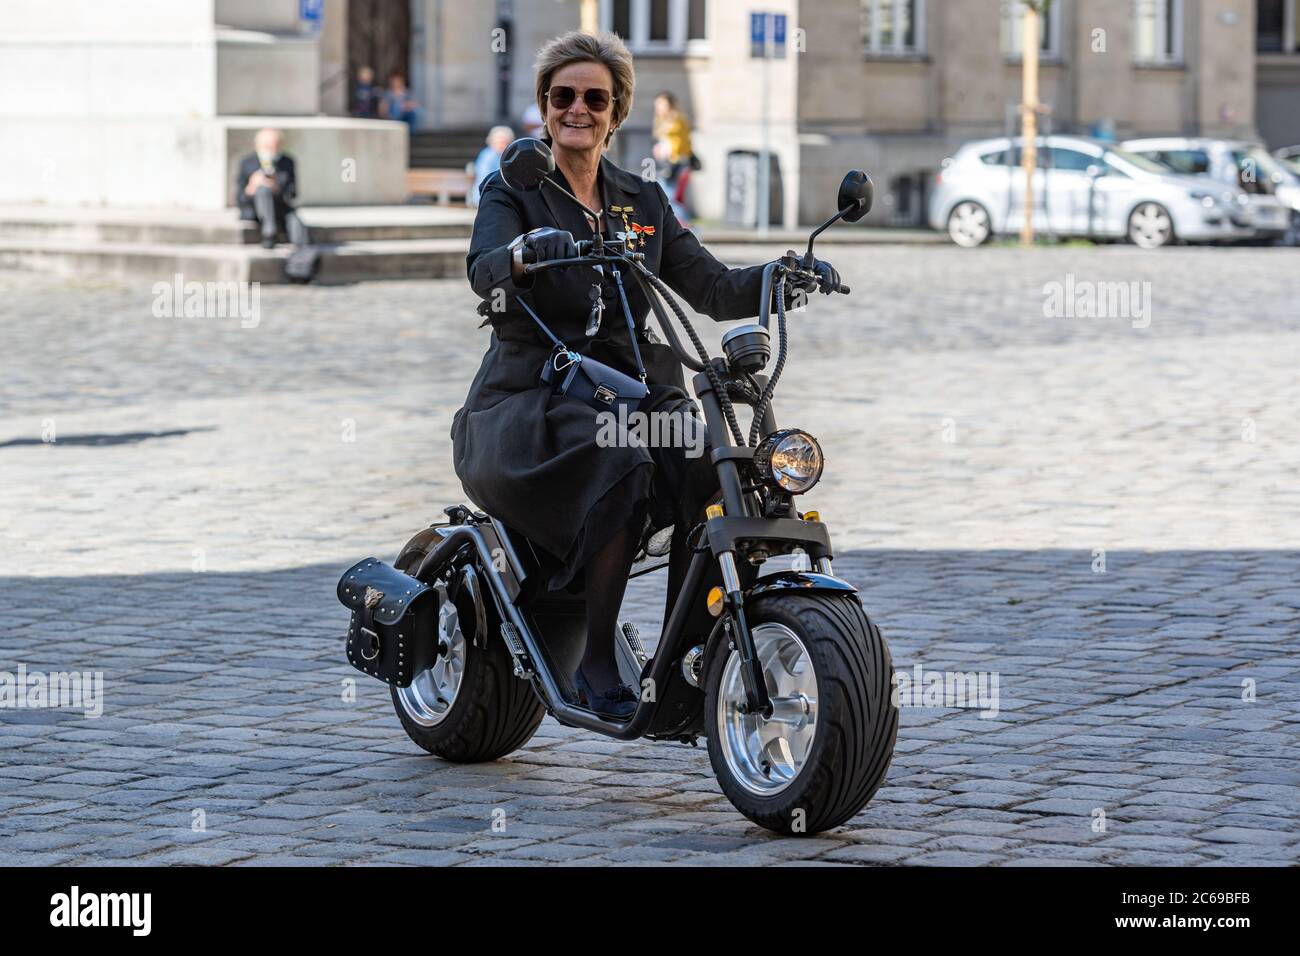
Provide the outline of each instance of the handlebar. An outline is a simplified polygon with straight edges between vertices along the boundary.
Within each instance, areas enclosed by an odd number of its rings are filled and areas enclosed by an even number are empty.
[[[807,280],[811,285],[810,291],[817,289],[815,273],[807,272],[802,272],[796,277],[802,280]],[[840,283],[831,291],[842,294],[849,294],[851,290],[849,286]]]
[[[576,257],[539,261],[535,261],[535,252],[526,246],[522,253],[525,275],[532,275],[545,270],[574,266],[626,262],[644,263],[644,253],[631,253],[624,251],[621,243],[604,243],[616,251],[594,253],[595,240],[580,240],[575,243],[578,253]],[[645,282],[637,270],[644,270],[644,265],[638,265],[633,272],[661,326],[675,355],[682,364],[695,371],[703,371],[704,365],[684,347],[667,315],[655,289]],[[764,328],[768,328],[775,274],[778,268],[785,268],[787,276],[791,275],[815,285],[816,274],[780,260],[774,260],[765,266],[763,275],[762,298],[759,321]],[[834,291],[843,294],[850,294],[850,287],[841,283]]]
[[[625,253],[621,251],[610,253],[593,253],[595,244],[593,240],[581,240],[576,243],[579,256],[560,259],[547,260],[539,262],[535,260],[535,254],[533,250],[525,246],[522,255],[525,264],[524,273],[529,275],[554,268],[581,265],[591,265],[629,260],[644,261],[644,253]]]
[[[592,252],[594,245],[593,240],[580,240],[575,243],[578,251],[578,256],[537,262],[533,249],[525,247],[522,254],[525,264],[524,273],[528,275],[555,268],[589,264],[597,264],[627,260],[644,261],[644,253],[626,253],[622,252],[598,254]],[[798,278],[815,285],[816,274],[807,270],[788,270]],[[850,294],[850,287],[841,283],[833,291],[842,294]]]

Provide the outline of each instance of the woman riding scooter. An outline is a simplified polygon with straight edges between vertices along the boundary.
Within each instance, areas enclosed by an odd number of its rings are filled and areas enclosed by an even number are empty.
[[[577,257],[576,240],[593,237],[593,225],[578,206],[549,191],[521,192],[508,188],[498,173],[484,183],[467,261],[470,285],[483,300],[493,337],[452,428],[455,470],[468,494],[491,514],[528,539],[537,551],[550,590],[586,591],[587,643],[574,682],[581,706],[602,715],[623,718],[634,711],[637,693],[619,680],[614,648],[617,617],[632,563],[653,533],[674,526],[669,562],[669,602],[683,581],[690,555],[685,538],[717,491],[717,477],[706,455],[689,457],[685,448],[599,440],[602,412],[539,381],[539,373],[553,357],[553,347],[529,310],[572,350],[635,377],[643,373],[648,392],[638,411],[691,414],[678,358],[645,329],[649,303],[635,284],[625,289],[637,337],[633,343],[611,271],[592,266],[525,275],[524,262]],[[554,39],[541,50],[536,63],[536,96],[556,166],[553,178],[588,208],[600,212],[599,229],[606,241],[645,254],[644,264],[699,312],[721,321],[755,316],[761,299],[763,267],[727,269],[678,223],[662,188],[614,165],[602,155],[633,106],[633,58],[618,37],[573,32]],[[820,290],[829,294],[840,284],[837,272],[820,259],[813,266]]]

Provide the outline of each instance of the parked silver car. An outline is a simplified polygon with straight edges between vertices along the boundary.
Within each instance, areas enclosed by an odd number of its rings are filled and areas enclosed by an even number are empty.
[[[1046,136],[1037,141],[1038,168],[1032,181],[1035,232],[1065,237],[1124,238],[1147,249],[1177,241],[1198,242],[1241,239],[1252,234],[1242,220],[1245,201],[1241,191],[1229,184],[1211,184],[1195,178],[1175,175],[1144,157],[1132,155],[1112,145],[1076,136]],[[1018,233],[1024,220],[1025,178],[1020,168],[1022,139],[1000,138],[967,143],[943,164],[931,196],[928,218],[933,229],[945,230],[959,246],[978,246],[994,235]]]
[[[1260,145],[1248,141],[1177,137],[1161,137],[1130,140],[1121,145],[1129,152],[1144,156],[1178,174],[1207,177],[1217,182],[1239,187],[1247,197],[1248,222],[1256,237],[1268,240],[1280,238],[1292,227],[1294,217],[1300,214],[1300,186],[1295,175]]]
[[[1275,150],[1273,155],[1280,161],[1292,172],[1300,177],[1300,145],[1296,145]]]

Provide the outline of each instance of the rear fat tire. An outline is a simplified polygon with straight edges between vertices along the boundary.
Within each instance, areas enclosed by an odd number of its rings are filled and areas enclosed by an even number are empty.
[[[770,621],[791,629],[808,651],[817,679],[817,731],[802,767],[786,788],[771,795],[759,796],[734,779],[723,750],[725,743],[718,713],[720,686],[728,658],[734,654],[724,641],[711,656],[706,681],[706,732],[710,759],[721,788],[736,808],[751,820],[767,829],[786,834],[809,835],[839,826],[861,811],[883,782],[892,757],[898,727],[898,710],[892,702],[893,670],[888,645],[854,596],[814,594],[806,595],[781,595],[760,600],[746,610],[751,629]]]
[[[465,666],[455,698],[445,716],[433,726],[425,726],[413,720],[404,707],[397,688],[390,688],[394,708],[403,728],[412,741],[429,753],[453,762],[470,763],[493,761],[518,749],[532,737],[545,715],[545,709],[527,681],[515,677],[513,660],[497,630],[499,621],[489,596],[482,595],[488,602],[487,614],[488,628],[484,648],[475,643],[473,635],[466,633]],[[409,573],[413,572],[424,555],[424,550],[404,550],[395,565]]]

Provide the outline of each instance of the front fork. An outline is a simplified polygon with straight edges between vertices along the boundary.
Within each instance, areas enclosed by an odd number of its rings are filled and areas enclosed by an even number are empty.
[[[756,646],[745,615],[744,598],[734,550],[728,546],[716,550],[725,589],[725,612],[727,616],[727,629],[732,647],[740,654],[742,663],[742,678],[745,689],[746,699],[743,712],[771,718],[773,707],[767,687],[762,662],[758,660]],[[830,555],[822,555],[815,558],[813,567],[819,574],[829,576],[833,574]],[[725,511],[721,505],[714,504],[708,507],[706,514],[709,519],[722,517]],[[815,511],[807,516],[812,520],[821,520]]]
[[[740,578],[733,550],[727,550],[720,553],[718,557],[723,579],[730,629],[742,662],[742,677],[746,694],[745,712],[760,715],[767,719],[772,716],[773,708],[766,685],[762,664],[758,659],[755,643],[747,622],[744,609]],[[719,517],[724,513],[721,505],[711,505],[706,512],[709,518]]]

